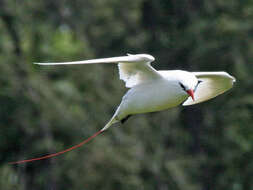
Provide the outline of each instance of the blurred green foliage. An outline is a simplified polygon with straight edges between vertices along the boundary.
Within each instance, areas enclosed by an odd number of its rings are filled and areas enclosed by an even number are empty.
[[[61,189],[148,190],[158,189],[189,190],[250,190],[253,186],[253,90],[252,86],[253,76],[253,1],[225,0],[202,1],[198,0],[180,0],[176,1],[162,0],[127,0],[123,1],[109,0],[35,0],[0,0],[0,154],[0,189],[8,190],[45,189]],[[156,57],[155,69],[183,69],[193,71],[211,71],[224,70],[237,77],[237,82],[232,90],[208,102],[190,107],[180,107],[161,112],[134,116],[120,128],[114,126],[86,146],[54,159],[14,166],[6,162],[19,160],[56,152],[78,143],[100,129],[109,120],[126,90],[122,81],[118,80],[118,73],[116,65],[97,65],[50,67],[43,67],[31,64],[35,62],[82,60],[82,59],[119,56],[128,53],[149,53]]]

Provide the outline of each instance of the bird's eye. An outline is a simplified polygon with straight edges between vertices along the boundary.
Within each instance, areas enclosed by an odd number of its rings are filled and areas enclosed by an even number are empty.
[[[199,83],[204,82],[200,80],[199,79],[197,84],[201,84]]]
[[[181,83],[179,83],[182,89],[185,90],[186,90],[185,86]]]

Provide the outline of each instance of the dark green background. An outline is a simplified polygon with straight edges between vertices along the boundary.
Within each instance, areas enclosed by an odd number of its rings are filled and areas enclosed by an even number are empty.
[[[99,0],[0,0],[0,190],[62,190],[66,189],[77,190],[187,190],[253,190],[253,56],[253,0],[247,0]],[[156,69],[183,69],[191,71],[226,71],[237,78],[237,82],[232,90],[210,101],[190,107],[179,107],[163,112],[138,115],[131,118],[121,127],[115,126],[82,148],[53,159],[18,165],[7,165],[8,162],[40,156],[62,150],[80,142],[102,128],[111,117],[125,92],[124,83],[118,79],[117,65],[89,65],[50,67],[36,66],[32,62],[68,61],[126,55],[126,53],[149,53],[157,59],[153,65]]]

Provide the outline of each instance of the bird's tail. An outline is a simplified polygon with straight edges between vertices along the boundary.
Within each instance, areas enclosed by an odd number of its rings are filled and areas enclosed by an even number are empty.
[[[78,144],[73,146],[69,148],[56,153],[51,154],[40,157],[28,159],[19,161],[9,162],[9,164],[18,164],[30,162],[34,161],[47,159],[50,158],[55,157],[62,154],[70,151],[80,147],[87,143],[94,138],[103,132],[107,129],[113,124],[117,122],[116,117],[116,115],[114,115],[106,125],[100,130],[91,136],[87,139]]]
[[[102,132],[109,128],[110,126],[111,128],[111,125],[118,122],[116,119],[116,114],[114,114],[114,115],[110,120],[101,130]]]

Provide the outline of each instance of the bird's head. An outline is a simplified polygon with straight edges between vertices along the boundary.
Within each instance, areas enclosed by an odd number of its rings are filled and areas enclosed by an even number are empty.
[[[192,100],[194,101],[195,100],[194,96],[194,92],[193,88],[189,88],[188,85],[184,84],[181,82],[179,82],[179,84],[182,90],[188,94],[190,97],[191,95]]]
[[[196,77],[196,76],[189,72],[187,72],[181,71],[180,75],[178,75],[178,83],[179,87],[183,92],[187,94],[191,97],[193,101],[195,100],[194,93],[197,88],[198,84],[202,81],[199,81]]]

